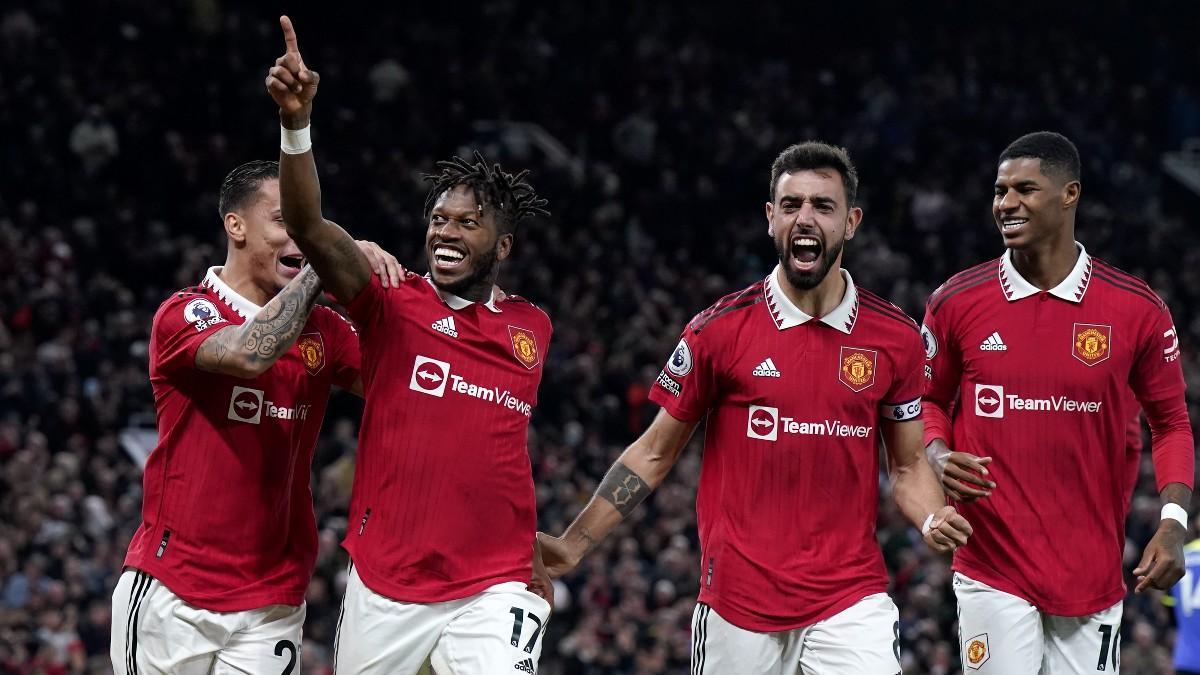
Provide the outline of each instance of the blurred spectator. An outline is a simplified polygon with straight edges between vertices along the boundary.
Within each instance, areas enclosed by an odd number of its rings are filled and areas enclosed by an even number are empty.
[[[93,105],[88,108],[86,117],[77,124],[70,133],[69,148],[83,163],[84,171],[89,174],[93,173],[116,156],[119,150],[116,130],[104,117],[100,106]]]
[[[1158,169],[1159,156],[1198,132],[1196,3],[1115,0],[1084,12],[1048,7],[1009,23],[950,0],[932,0],[918,12],[898,12],[890,2],[804,8],[782,3],[542,4],[487,0],[474,8],[427,2],[418,12],[340,8],[293,15],[314,68],[323,74],[321,111],[314,123],[327,213],[357,235],[381,242],[412,267],[423,270],[420,174],[446,155],[477,147],[496,160],[531,169],[533,183],[551,199],[552,220],[525,226],[501,284],[545,307],[557,326],[529,440],[542,529],[558,533],[580,509],[613,459],[655,413],[644,394],[688,318],[726,292],[764,276],[775,256],[762,218],[770,161],[788,143],[812,137],[846,145],[859,165],[866,218],[845,259],[856,280],[920,317],[928,293],[952,273],[1002,252],[988,211],[998,151],[1019,134],[1048,127],[1069,135],[1082,150],[1087,209],[1079,214],[1079,235],[1090,251],[1148,280],[1172,306],[1191,392],[1200,391],[1200,234],[1197,197],[1173,185]],[[145,352],[152,313],[170,291],[196,283],[224,246],[215,209],[219,180],[233,165],[277,155],[278,128],[261,80],[279,48],[275,15],[256,7],[200,0],[185,5],[132,0],[98,3],[15,0],[0,13],[0,407],[0,673],[107,673],[110,594],[141,505],[140,435],[154,423]],[[542,675],[687,672],[689,620],[700,580],[693,508],[699,448],[692,446],[663,486],[557,590],[563,598],[545,636]],[[345,396],[331,401],[313,472],[321,549],[308,599],[304,671],[327,674],[347,559],[341,549],[361,403]],[[879,513],[880,537],[899,609],[905,672],[949,675],[960,671],[948,561],[926,551],[885,496]],[[1162,604],[1130,595],[1122,628],[1124,672],[1168,672],[1173,632]],[[1143,456],[1128,528],[1127,564],[1135,564],[1159,517],[1151,465]]]

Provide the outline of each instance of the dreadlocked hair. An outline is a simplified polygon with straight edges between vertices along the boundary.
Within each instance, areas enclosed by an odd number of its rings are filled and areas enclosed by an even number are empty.
[[[551,215],[544,207],[548,204],[547,200],[539,197],[531,185],[524,180],[529,173],[527,169],[514,175],[503,171],[500,163],[490,165],[479,151],[474,151],[473,162],[458,156],[436,163],[440,173],[426,174],[422,178],[433,183],[424,204],[424,218],[428,220],[433,207],[441,195],[459,185],[465,185],[471,188],[480,204],[496,207],[497,213],[497,223],[503,232],[514,232],[519,222],[529,217]]]

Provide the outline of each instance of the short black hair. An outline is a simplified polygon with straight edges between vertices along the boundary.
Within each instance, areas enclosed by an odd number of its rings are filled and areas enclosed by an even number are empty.
[[[1044,175],[1064,179],[1069,182],[1080,180],[1081,164],[1077,147],[1067,138],[1061,134],[1049,131],[1040,131],[1024,135],[1012,142],[1000,155],[998,164],[1010,159],[1023,158],[1039,159],[1041,171]]]
[[[783,150],[772,163],[770,182],[770,198],[773,203],[778,180],[782,174],[805,170],[834,169],[841,175],[845,189],[848,209],[856,204],[858,184],[857,171],[848,153],[844,148],[817,141],[808,141],[792,145]]]
[[[243,164],[235,168],[224,178],[220,190],[218,207],[219,217],[223,219],[225,215],[245,207],[250,199],[256,194],[263,182],[272,179],[279,179],[279,167],[277,161],[254,160]]]
[[[496,221],[501,232],[514,233],[519,222],[529,217],[550,215],[546,208],[547,200],[539,197],[534,189],[525,179],[529,172],[525,170],[514,175],[503,171],[500,164],[489,164],[480,152],[474,151],[472,161],[457,156],[436,163],[440,173],[423,175],[425,179],[433,184],[425,200],[423,217],[428,220],[433,207],[442,194],[460,185],[470,186],[480,205],[494,206],[497,211]]]

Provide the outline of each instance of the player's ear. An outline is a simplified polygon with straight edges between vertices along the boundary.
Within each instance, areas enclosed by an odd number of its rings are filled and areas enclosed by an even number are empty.
[[[768,234],[772,239],[775,235],[773,225],[773,214],[774,206],[772,202],[767,202],[765,206],[765,213],[768,224]]]
[[[845,239],[849,240],[853,238],[858,226],[861,222],[863,215],[862,209],[858,207],[854,207],[848,210],[846,232]]]
[[[507,232],[501,234],[497,240],[496,249],[496,256],[498,261],[504,260],[510,255],[513,241],[513,234]]]
[[[246,222],[238,215],[232,212],[225,214],[223,225],[229,239],[237,244],[245,243],[246,235]]]
[[[1074,180],[1066,183],[1063,188],[1063,208],[1066,209],[1076,206],[1081,196],[1082,187],[1080,181]]]

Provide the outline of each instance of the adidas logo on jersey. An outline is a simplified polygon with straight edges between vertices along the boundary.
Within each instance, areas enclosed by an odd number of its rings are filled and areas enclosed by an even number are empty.
[[[1007,345],[1005,345],[997,330],[990,335],[981,343],[980,348],[983,351],[1007,351]]]
[[[527,658],[522,661],[514,665],[514,669],[521,672],[532,674],[534,674],[536,671],[532,658]]]
[[[753,375],[759,377],[770,377],[777,378],[781,377],[781,373],[774,364],[772,359],[768,357],[755,368],[752,372]]]
[[[455,327],[455,324],[453,316],[448,316],[434,322],[431,326],[434,330],[442,333],[454,338],[458,338],[458,333]]]

